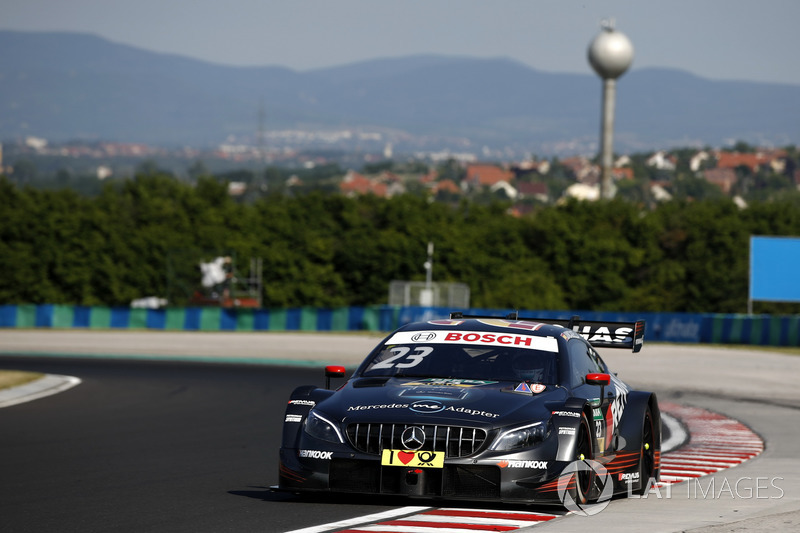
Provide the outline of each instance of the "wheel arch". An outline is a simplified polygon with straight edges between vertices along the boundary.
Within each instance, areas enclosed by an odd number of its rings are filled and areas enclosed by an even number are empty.
[[[297,387],[292,393],[286,407],[283,426],[282,439],[282,448],[295,448],[305,420],[310,410],[323,400],[331,396],[335,391],[321,388],[311,385]]]
[[[629,395],[628,403],[620,423],[619,435],[624,441],[620,444],[624,444],[617,452],[637,453],[642,461],[642,432],[647,410],[651,412],[655,445],[652,477],[657,481],[660,477],[660,456],[662,433],[661,414],[655,392],[633,391]],[[635,481],[633,489],[637,493],[643,489],[644,485],[649,480],[639,479]]]
[[[624,439],[623,443],[622,450],[638,450],[641,445],[641,430],[647,408],[649,408],[654,422],[654,431],[656,435],[656,441],[659,445],[660,450],[661,434],[661,417],[656,394],[652,392],[636,391],[631,391],[628,395],[627,404],[620,422],[619,435]]]
[[[555,415],[553,418],[556,429],[567,428],[574,428],[573,434],[569,435],[563,435],[559,434],[559,445],[556,459],[562,461],[571,461],[573,460],[582,418],[559,416]],[[572,412],[579,413],[586,419],[588,435],[592,445],[592,453],[596,454],[598,443],[596,435],[592,425],[592,408],[589,402],[584,399],[574,397],[569,399],[564,403],[563,410]]]

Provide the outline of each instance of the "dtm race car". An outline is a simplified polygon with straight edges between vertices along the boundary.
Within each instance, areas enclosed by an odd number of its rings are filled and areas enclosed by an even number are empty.
[[[567,497],[580,504],[619,493],[642,494],[658,480],[660,463],[661,417],[655,393],[633,390],[610,371],[595,347],[627,348],[637,353],[643,345],[644,323],[600,322],[520,318],[513,314],[505,318],[452,314],[449,319],[410,323],[391,333],[369,354],[343,386],[331,391],[329,378],[345,376],[345,367],[327,366],[328,388],[302,386],[293,391],[286,409],[279,468],[279,490],[402,495],[414,497],[564,504]]]

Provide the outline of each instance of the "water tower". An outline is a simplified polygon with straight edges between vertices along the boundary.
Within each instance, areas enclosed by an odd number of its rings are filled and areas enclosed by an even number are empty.
[[[613,162],[613,145],[614,111],[616,87],[616,79],[622,75],[631,65],[633,58],[633,47],[629,39],[622,33],[615,31],[613,20],[603,22],[601,31],[590,44],[588,50],[588,60],[594,70],[603,80],[603,101],[601,125],[601,145],[602,171],[600,193],[601,198],[610,200],[614,195],[611,173]]]

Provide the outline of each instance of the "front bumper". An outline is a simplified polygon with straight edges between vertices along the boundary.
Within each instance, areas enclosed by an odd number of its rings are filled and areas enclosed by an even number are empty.
[[[559,461],[533,460],[516,456],[499,456],[479,459],[445,460],[443,468],[429,468],[382,466],[379,457],[362,456],[352,453],[317,453],[287,449],[281,449],[279,489],[287,491],[316,491],[346,493],[390,495],[414,497],[493,501],[559,503],[558,481],[567,463]]]

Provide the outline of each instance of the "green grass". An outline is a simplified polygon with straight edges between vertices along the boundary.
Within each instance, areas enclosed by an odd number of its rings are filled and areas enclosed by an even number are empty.
[[[4,389],[25,384],[40,378],[44,375],[43,374],[31,372],[8,370],[0,370],[0,389]]]

